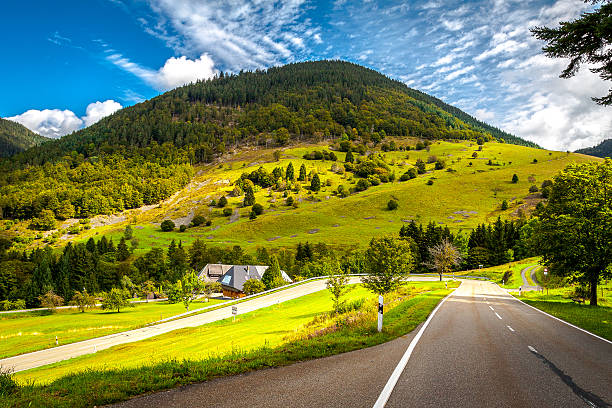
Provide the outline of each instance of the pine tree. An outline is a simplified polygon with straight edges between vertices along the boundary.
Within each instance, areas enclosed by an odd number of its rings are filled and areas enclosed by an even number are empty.
[[[243,205],[244,207],[251,206],[255,203],[255,197],[253,189],[250,185],[246,185],[245,188],[245,197],[243,201]]]
[[[318,192],[321,188],[321,184],[319,176],[316,172],[312,179],[311,184],[311,190],[315,192]]]
[[[288,181],[292,181],[294,178],[295,177],[293,164],[290,162],[287,167],[286,172],[286,178]]]
[[[116,254],[116,259],[121,262],[122,262],[129,258],[130,254],[130,253],[127,246],[125,237],[122,237],[119,244],[118,243]]]
[[[305,181],[306,179],[306,168],[304,164],[302,164],[300,168],[300,170],[299,174],[298,181]]]
[[[346,154],[345,161],[345,162],[349,163],[353,163],[354,161],[353,155],[351,151],[352,150],[348,150]]]

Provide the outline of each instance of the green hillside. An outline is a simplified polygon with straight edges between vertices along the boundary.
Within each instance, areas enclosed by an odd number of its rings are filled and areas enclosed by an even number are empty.
[[[193,174],[193,165],[211,162],[225,153],[252,147],[281,147],[302,142],[330,141],[343,137],[355,147],[366,151],[381,145],[391,138],[417,138],[425,140],[488,140],[496,136],[503,140],[504,135],[436,99],[411,89],[372,70],[350,63],[338,61],[321,61],[294,64],[262,71],[225,75],[179,88],[137,105],[122,110],[85,129],[15,156],[9,161],[0,162],[0,208],[5,219],[45,219],[35,223],[38,229],[48,229],[52,219],[83,218],[156,204],[183,188]],[[455,116],[442,108],[462,117]]]
[[[49,139],[31,131],[19,123],[0,118],[0,157],[8,157],[49,140]]]
[[[603,141],[598,145],[593,147],[580,149],[575,152],[578,153],[604,158],[608,157],[612,157],[612,139],[608,139]]]

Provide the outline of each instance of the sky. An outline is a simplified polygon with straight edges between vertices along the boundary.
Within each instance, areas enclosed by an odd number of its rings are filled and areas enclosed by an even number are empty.
[[[612,107],[597,106],[590,98],[603,96],[611,86],[584,67],[573,79],[558,78],[567,61],[546,58],[541,51],[543,43],[532,37],[529,29],[538,26],[556,26],[559,21],[573,20],[593,6],[581,0],[426,0],[404,1],[387,0],[329,1],[288,0],[280,1],[254,0],[66,0],[54,2],[41,1],[5,2],[0,33],[3,57],[0,66],[0,116],[16,121],[43,135],[56,138],[87,126],[116,111],[197,79],[209,78],[220,72],[239,72],[306,60],[343,59],[369,67],[456,106],[479,119],[550,149],[571,150],[595,145],[612,135]]]

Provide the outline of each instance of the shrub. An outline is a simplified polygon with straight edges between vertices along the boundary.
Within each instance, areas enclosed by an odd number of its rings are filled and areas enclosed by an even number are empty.
[[[4,367],[0,367],[0,397],[8,396],[18,391],[19,386],[13,377],[12,372],[10,369]]]
[[[551,189],[551,187],[549,186],[542,188],[541,193],[543,198],[548,199],[550,195]]]
[[[196,227],[205,223],[206,222],[206,218],[202,215],[196,215],[191,222],[193,226],[197,226]]]
[[[512,269],[511,271],[510,269],[505,271],[501,281],[505,284],[507,284],[511,278],[512,276]]]
[[[187,226],[185,225],[180,225],[179,230],[181,232],[185,232],[187,228]]]
[[[252,207],[252,211],[255,212],[256,215],[260,215],[263,213],[264,209],[262,205],[258,203],[255,203]]]
[[[445,160],[441,159],[438,159],[435,163],[435,170],[441,170],[445,168],[446,167],[446,163]]]
[[[312,179],[311,182],[311,190],[315,192],[317,192],[320,190],[321,186],[321,184],[320,179],[318,174],[315,174]]]
[[[478,153],[477,152],[473,152],[472,154],[472,158],[477,158],[478,157]]]
[[[255,279],[249,279],[244,283],[243,287],[243,291],[247,296],[259,293],[265,291],[265,285],[261,280]]]
[[[223,215],[227,217],[227,216],[231,216],[231,215],[233,211],[231,208],[224,208],[223,211]]]
[[[532,185],[531,187],[530,185],[529,192],[531,193],[535,193],[539,191],[538,187],[536,185]]]
[[[210,202],[209,206],[213,207],[217,205],[216,200],[214,199]]]
[[[535,157],[532,162],[532,163],[536,164],[534,163],[538,163],[538,161]]]
[[[484,138],[482,137],[478,137],[477,142],[478,145],[483,145],[485,142]]]
[[[427,163],[435,163],[438,159],[437,160],[437,156],[433,155],[430,155],[427,160]]]
[[[517,175],[518,174],[513,174],[512,181],[512,183],[516,184],[517,182],[518,184],[519,179]]]
[[[502,204],[501,205],[501,210],[504,211],[508,209],[508,204],[507,200],[503,200]]]
[[[379,178],[380,177],[375,176],[371,175],[373,176],[368,176],[367,181],[371,184],[369,185],[375,186],[380,185],[381,181]]]
[[[368,180],[364,179],[359,179],[355,187],[356,191],[363,191],[368,190],[366,189],[370,187],[370,183]]]
[[[171,220],[164,220],[161,224],[160,226],[162,231],[167,232],[173,231],[175,228],[175,223]]]
[[[257,214],[253,211],[251,211],[249,215],[249,219],[251,220],[255,220],[257,218]]]
[[[421,150],[425,148],[425,144],[424,146],[423,142],[419,141],[420,142],[417,142],[415,146],[415,150]]]
[[[221,208],[225,207],[228,203],[228,201],[226,197],[224,196],[222,196],[219,200],[217,204],[218,207]]]
[[[288,196],[285,201],[287,206],[291,206],[293,204],[294,200],[295,199],[291,196]]]
[[[212,221],[211,220],[207,220],[205,224],[206,226],[210,226],[212,225]]]
[[[429,179],[426,184],[429,185],[433,185],[434,183],[435,182],[431,179]]]
[[[396,210],[398,207],[398,201],[391,199],[387,204],[387,209],[391,211]]]
[[[29,227],[31,229],[42,231],[47,231],[55,229],[56,225],[55,214],[50,210],[45,209],[40,212],[39,216],[33,219],[32,220]]]

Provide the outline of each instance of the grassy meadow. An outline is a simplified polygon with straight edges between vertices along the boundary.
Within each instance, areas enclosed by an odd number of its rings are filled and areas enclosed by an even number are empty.
[[[60,309],[55,312],[39,311],[24,313],[16,313],[0,314],[0,358],[12,356],[48,348],[55,347],[55,335],[60,345],[102,336],[137,328],[158,320],[186,312],[183,303],[172,304],[164,302],[137,303],[135,307],[122,309],[119,313],[115,311],[105,311],[98,308],[90,309],[82,313],[75,309]],[[208,302],[198,300],[192,303],[190,310],[224,302],[216,299],[212,299]]]
[[[612,282],[608,282],[599,287],[598,294],[598,307],[591,307],[586,301],[586,305],[577,304],[568,298],[573,288],[567,287],[544,290],[543,292],[524,292],[520,299],[526,303],[550,314],[600,336],[612,341]]]
[[[195,333],[187,331],[174,332],[181,339],[174,344],[181,347],[174,357],[157,360],[146,359],[138,363],[111,366],[101,363],[94,369],[83,371],[71,371],[62,369],[63,377],[51,376],[45,378],[43,371],[37,370],[18,374],[17,378],[21,383],[29,374],[32,380],[37,372],[43,376],[43,380],[13,389],[0,400],[0,407],[7,406],[15,407],[44,405],[50,407],[86,407],[103,405],[127,399],[133,396],[224,376],[237,374],[259,369],[290,364],[301,361],[333,355],[386,342],[412,331],[424,321],[441,299],[451,291],[438,282],[415,283],[410,281],[411,292],[409,296],[398,299],[399,303],[385,312],[385,323],[382,333],[377,333],[375,317],[337,326],[335,330],[327,331],[314,337],[304,338],[295,335],[305,323],[312,321],[315,315],[330,311],[331,303],[328,291],[322,291],[301,299],[311,301],[311,308],[303,308],[300,302],[289,302],[240,316],[233,325],[230,321],[220,322],[233,334],[231,350],[224,354],[201,353],[197,357],[191,354],[184,359],[181,351],[187,336],[193,338]],[[265,327],[260,329],[257,345],[240,346],[240,338],[251,336],[247,331],[241,335],[239,326],[250,324],[257,329],[249,320],[258,321],[267,313],[282,314],[292,313],[293,318],[286,319],[282,325],[265,322]],[[364,289],[354,289],[349,297],[356,299],[367,295]],[[123,347],[110,349],[121,354]],[[57,378],[49,383],[43,383],[51,378]],[[312,304],[318,304],[317,309],[313,310]],[[280,341],[273,341],[275,335]],[[282,343],[282,337],[289,339]],[[142,341],[134,344],[145,345]],[[297,321],[303,322],[296,326]]]
[[[140,254],[154,246],[166,247],[173,238],[188,244],[199,238],[213,245],[240,245],[249,251],[258,246],[275,247],[294,247],[299,241],[324,242],[338,248],[363,248],[374,235],[397,234],[403,224],[414,219],[418,224],[433,221],[446,225],[454,231],[463,230],[468,231],[480,223],[493,221],[499,216],[505,219],[517,216],[520,208],[527,214],[539,200],[537,195],[529,194],[529,187],[551,178],[569,163],[595,160],[589,156],[531,148],[495,142],[487,142],[479,152],[476,143],[467,141],[453,142],[438,141],[430,146],[430,151],[399,151],[383,153],[396,177],[396,182],[381,184],[342,199],[334,194],[340,184],[350,189],[358,179],[346,174],[337,174],[330,170],[334,163],[343,164],[345,153],[337,152],[338,162],[302,159],[304,153],[328,148],[323,144],[288,148],[283,150],[279,161],[274,161],[272,149],[244,151],[223,158],[223,162],[199,167],[196,176],[187,187],[165,202],[144,211],[132,210],[124,212],[121,222],[88,230],[75,237],[77,241],[104,234],[118,242],[126,225],[131,224],[138,244],[134,253]],[[231,197],[232,184],[244,172],[252,172],[261,166],[270,172],[277,166],[287,167],[290,161],[298,174],[301,164],[305,165],[308,173],[315,171],[321,176],[322,191],[312,194],[308,189],[310,182],[301,183],[301,190],[290,194],[300,203],[298,208],[285,206],[283,194],[262,189],[256,192],[256,201],[264,206],[266,212],[255,220],[247,219],[251,207],[241,208],[243,197]],[[430,155],[446,159],[447,169],[435,171],[433,163],[427,165],[428,173],[401,183],[398,178],[420,158],[426,161]],[[181,233],[177,229],[197,213],[212,219],[212,225],[190,228]],[[222,209],[208,206],[211,200],[217,199],[224,194],[235,213],[231,218],[223,216]],[[167,218],[175,220],[178,228],[173,232],[161,232],[158,223]],[[393,198],[399,202],[399,209],[392,211],[386,209],[387,202]],[[500,207],[505,199],[510,207],[503,212]],[[519,182],[515,184],[511,182],[513,174],[518,174]]]

